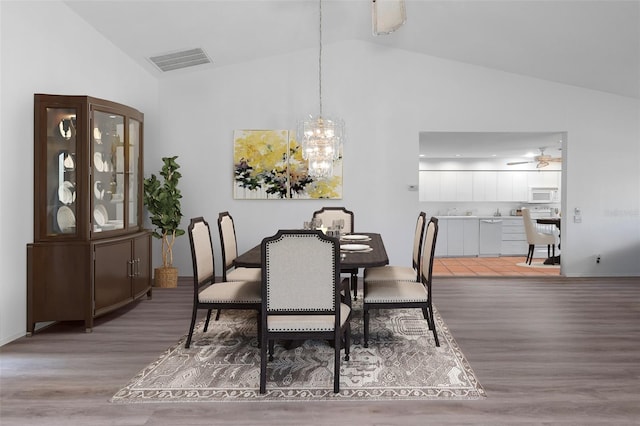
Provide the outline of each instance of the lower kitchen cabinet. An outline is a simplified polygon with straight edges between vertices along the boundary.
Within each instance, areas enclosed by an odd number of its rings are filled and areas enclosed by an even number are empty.
[[[150,298],[152,294],[151,267],[151,233],[147,231],[86,242],[57,242],[35,243],[27,245],[27,335],[33,334],[37,322],[84,320],[86,331],[92,331],[94,318],[123,306],[146,295]]]
[[[437,257],[446,257],[448,252],[447,236],[448,234],[448,226],[449,220],[442,218],[438,218],[438,232],[435,249],[434,255]]]
[[[503,218],[502,227],[502,237],[500,255],[505,256],[519,256],[521,255],[526,256],[528,249],[528,245],[522,217],[518,217],[514,218]]]
[[[477,218],[469,218],[451,219],[439,218],[439,225],[438,236],[436,246],[436,255],[443,256],[478,256],[479,252],[479,222]],[[447,226],[442,226],[445,222]],[[442,243],[446,240],[446,244]]]

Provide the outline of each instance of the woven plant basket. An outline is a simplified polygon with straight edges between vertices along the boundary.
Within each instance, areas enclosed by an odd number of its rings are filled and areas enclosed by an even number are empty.
[[[178,280],[178,269],[174,267],[160,267],[154,269],[155,287],[166,288],[176,288]]]

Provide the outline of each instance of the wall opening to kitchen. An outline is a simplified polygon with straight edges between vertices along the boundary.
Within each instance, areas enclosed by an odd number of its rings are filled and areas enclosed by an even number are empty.
[[[445,132],[425,131],[419,133],[419,198],[423,211],[440,219],[440,232],[437,245],[434,275],[482,276],[501,275],[510,276],[561,275],[561,265],[542,265],[547,257],[547,247],[537,246],[531,266],[522,266],[528,249],[521,213],[523,207],[528,208],[533,219],[560,217],[562,213],[562,172],[566,159],[567,133],[563,131],[543,132]],[[559,241],[559,229],[549,224],[537,225],[542,232],[554,233]]]

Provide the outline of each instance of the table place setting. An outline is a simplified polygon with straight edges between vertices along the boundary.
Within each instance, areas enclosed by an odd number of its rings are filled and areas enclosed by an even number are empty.
[[[369,245],[363,244],[341,244],[340,247],[341,251],[352,252],[368,252],[373,250]]]
[[[371,237],[367,235],[347,234],[343,235],[339,238],[343,241],[356,242],[360,242],[371,241]]]

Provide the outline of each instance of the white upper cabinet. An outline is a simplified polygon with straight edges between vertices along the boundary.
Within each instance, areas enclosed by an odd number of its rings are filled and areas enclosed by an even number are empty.
[[[561,171],[458,171],[446,170],[444,171],[419,171],[420,201],[438,201],[453,202],[471,201],[482,202],[490,201],[507,202],[527,202],[528,198],[529,188],[533,186],[546,187],[560,187]]]
[[[492,171],[473,171],[473,201],[497,201],[498,172]]]

